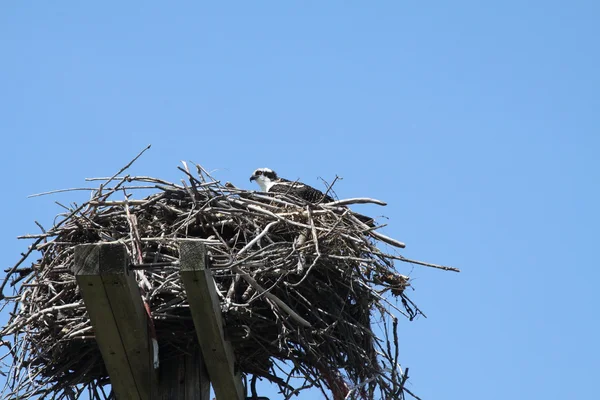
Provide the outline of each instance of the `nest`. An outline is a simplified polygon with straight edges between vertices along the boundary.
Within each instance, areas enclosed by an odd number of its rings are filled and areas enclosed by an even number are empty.
[[[402,370],[398,359],[397,314],[412,319],[421,313],[405,294],[409,279],[395,270],[394,261],[412,261],[380,249],[382,242],[401,248],[402,244],[379,233],[346,207],[353,203],[384,203],[369,199],[349,199],[326,204],[310,204],[289,195],[273,195],[243,190],[215,180],[199,166],[193,174],[185,163],[181,185],[150,177],[121,175],[131,163],[111,178],[102,178],[100,186],[93,189],[90,201],[69,207],[51,229],[21,237],[35,240],[20,261],[8,271],[3,286],[14,286],[14,295],[3,297],[3,307],[12,307],[9,320],[0,332],[6,352],[1,372],[8,377],[2,397],[76,399],[85,393],[91,398],[111,398],[108,374],[103,363],[86,310],[72,271],[75,245],[84,243],[117,242],[126,244],[144,300],[149,304],[161,354],[183,354],[198,346],[185,292],[179,277],[178,244],[181,239],[194,238],[206,243],[213,275],[219,289],[226,336],[233,346],[237,365],[251,387],[258,377],[277,384],[285,400],[311,387],[320,388],[326,398],[401,399],[409,390],[404,387],[408,370]],[[131,193],[150,190],[151,194],[135,200]],[[24,260],[39,252],[39,259],[24,267]],[[381,335],[373,333],[374,324],[380,324]]]

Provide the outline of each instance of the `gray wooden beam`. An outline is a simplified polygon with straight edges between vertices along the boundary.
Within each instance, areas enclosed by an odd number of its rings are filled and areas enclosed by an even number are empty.
[[[244,399],[244,389],[239,372],[235,372],[235,361],[231,344],[225,340],[219,298],[217,294],[214,280],[207,262],[206,249],[204,244],[193,239],[180,241],[180,254],[181,276],[185,288],[197,335],[212,385],[218,400],[239,400]]]
[[[201,353],[199,349],[188,354],[181,354],[173,356],[166,354],[161,358],[158,393],[157,400],[209,400],[210,390],[210,383]]]
[[[74,273],[94,330],[95,336],[110,377],[112,388],[119,400],[149,400],[156,387],[156,375],[152,365],[152,350],[148,330],[148,318],[141,297],[138,285],[128,267],[129,260],[125,246],[120,244],[83,244],[75,247]]]

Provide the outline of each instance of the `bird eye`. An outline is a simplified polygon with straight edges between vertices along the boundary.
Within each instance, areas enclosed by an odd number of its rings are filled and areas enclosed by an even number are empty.
[[[262,175],[262,171],[258,171],[257,170],[256,175]]]

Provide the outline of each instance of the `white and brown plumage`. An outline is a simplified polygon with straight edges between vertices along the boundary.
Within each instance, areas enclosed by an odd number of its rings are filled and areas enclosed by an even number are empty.
[[[268,168],[260,168],[255,170],[250,179],[250,181],[256,181],[263,192],[289,194],[307,201],[311,203],[325,203],[333,201],[333,198],[310,186],[297,181],[291,181],[278,177],[275,171]]]
[[[328,203],[334,201],[332,197],[315,188],[298,181],[290,181],[286,179],[278,177],[277,173],[271,169],[267,168],[257,168],[250,178],[250,181],[256,181],[262,192],[287,194],[304,200],[310,203],[316,204],[321,203]],[[374,222],[372,218],[356,213],[351,213],[361,221],[370,226],[374,226]]]

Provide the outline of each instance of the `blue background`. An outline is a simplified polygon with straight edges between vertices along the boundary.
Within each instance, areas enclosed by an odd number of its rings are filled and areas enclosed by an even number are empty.
[[[249,189],[248,176],[257,167],[271,167],[284,177],[322,187],[319,177],[330,181],[337,175],[344,177],[335,187],[339,197],[368,196],[388,201],[387,208],[355,207],[362,212],[389,217],[383,232],[407,243],[404,256],[461,268],[460,274],[401,264],[398,270],[413,277],[412,298],[429,318],[400,324],[401,362],[410,369],[409,389],[424,399],[593,399],[600,357],[597,242],[599,221],[599,71],[600,3],[593,1],[561,1],[496,2],[460,1],[429,3],[411,1],[201,2],[4,2],[0,7],[0,168],[2,179],[0,246],[2,269],[12,266],[28,243],[15,240],[17,235],[38,232],[34,219],[48,227],[60,209],[53,201],[81,200],[81,193],[27,199],[26,195],[61,188],[91,186],[83,178],[112,175],[150,142],[153,147],[131,168],[132,173],[157,176],[176,182],[183,177],[176,168],[180,160],[194,160],[213,172],[217,178]],[[277,399],[276,391],[263,385],[261,394]],[[300,399],[321,398],[314,392]]]

